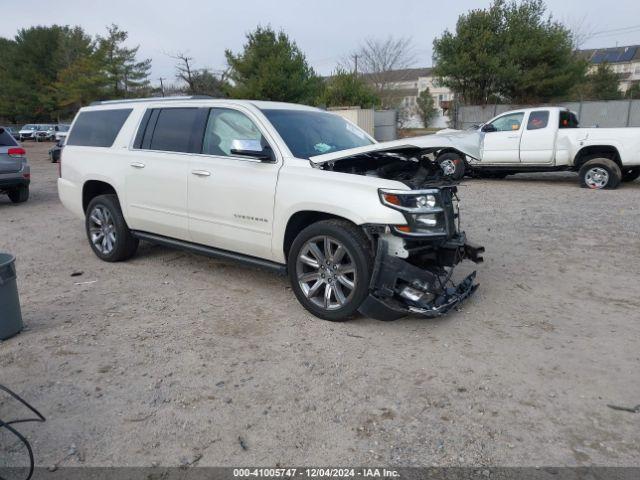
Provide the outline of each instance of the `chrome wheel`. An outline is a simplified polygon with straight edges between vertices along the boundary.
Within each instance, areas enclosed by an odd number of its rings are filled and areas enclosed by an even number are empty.
[[[599,189],[603,188],[608,184],[609,180],[609,174],[607,170],[601,167],[593,167],[586,172],[585,177],[585,182],[588,187],[594,189]]]
[[[117,240],[116,237],[116,229],[113,217],[108,209],[101,205],[96,205],[91,212],[89,218],[89,229],[91,241],[96,249],[103,255],[109,255],[115,248]]]
[[[305,296],[316,305],[327,310],[335,310],[344,306],[352,297],[356,287],[357,277],[355,264],[350,254],[341,242],[330,236],[323,235],[312,238],[305,243],[299,252],[296,263],[296,273],[299,285]]]
[[[440,164],[441,168],[443,171],[444,175],[449,176],[453,175],[454,174],[456,170],[456,166],[453,160],[448,159],[443,161]]]

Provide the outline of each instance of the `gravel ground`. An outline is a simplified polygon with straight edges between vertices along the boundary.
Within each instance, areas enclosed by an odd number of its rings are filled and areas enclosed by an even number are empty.
[[[388,323],[361,318],[339,325],[314,318],[297,303],[284,277],[144,243],[133,260],[115,265],[99,261],[87,245],[82,222],[64,209],[56,196],[56,167],[46,160],[47,145],[27,144],[33,175],[30,201],[17,206],[0,196],[0,249],[15,253],[26,332],[0,344],[0,381],[28,399],[47,416],[47,423],[20,426],[32,442],[38,465],[142,466],[159,465],[440,465],[640,465],[640,414],[613,410],[607,404],[633,406],[640,403],[640,281],[640,181],[610,192],[582,190],[572,174],[521,175],[501,180],[468,180],[460,190],[463,225],[472,241],[486,246],[485,263],[478,267],[479,291],[460,311],[435,321],[412,317]],[[0,434],[0,465],[25,465],[24,454],[6,434]],[[0,419],[25,414],[4,397],[0,402]]]

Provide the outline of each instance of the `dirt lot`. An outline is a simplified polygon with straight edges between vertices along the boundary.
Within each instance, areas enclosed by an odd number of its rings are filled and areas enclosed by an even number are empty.
[[[64,210],[56,196],[56,167],[46,160],[47,145],[27,145],[33,176],[31,201],[18,207],[0,197],[0,249],[15,253],[26,332],[0,344],[0,381],[23,395],[47,416],[46,424],[26,424],[20,428],[32,441],[38,465],[174,465],[193,462],[198,465],[481,465],[640,465],[640,414],[611,410],[606,404],[633,406],[640,403],[640,267],[640,181],[613,191],[582,190],[571,174],[525,175],[502,180],[468,181],[461,189],[463,224],[471,240],[486,246],[485,264],[479,266],[480,290],[462,309],[437,322],[414,317],[387,323],[361,318],[341,325],[322,321],[305,312],[296,301],[284,277],[144,243],[134,260],[118,264],[101,263],[89,248],[81,221]],[[0,434],[0,465],[24,465],[25,458],[8,436]],[[24,414],[7,400],[0,402],[0,419]]]

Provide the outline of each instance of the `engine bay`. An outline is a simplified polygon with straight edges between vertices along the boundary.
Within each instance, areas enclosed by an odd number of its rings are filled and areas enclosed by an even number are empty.
[[[455,185],[457,183],[445,175],[436,160],[439,151],[435,149],[402,148],[398,150],[376,151],[363,153],[322,164],[319,168],[327,170],[399,181],[414,189]]]

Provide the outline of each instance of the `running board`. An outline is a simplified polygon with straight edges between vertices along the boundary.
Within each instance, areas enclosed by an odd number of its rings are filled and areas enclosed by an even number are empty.
[[[204,255],[209,257],[226,260],[230,260],[252,266],[272,271],[285,276],[287,272],[286,265],[259,258],[228,251],[190,242],[175,239],[159,235],[137,231],[131,231],[132,235],[138,239],[165,246]]]

